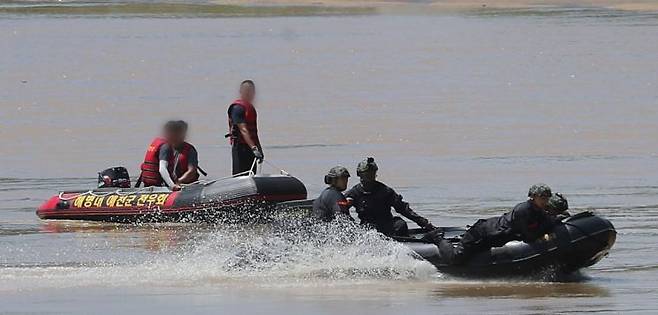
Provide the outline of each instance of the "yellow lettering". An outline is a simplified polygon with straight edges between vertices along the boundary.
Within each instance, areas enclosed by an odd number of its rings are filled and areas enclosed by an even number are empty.
[[[148,206],[151,206],[156,202],[157,198],[157,194],[152,194],[148,195],[148,202],[147,200]]]
[[[137,196],[135,195],[131,195],[127,197],[126,196],[126,200],[124,204],[125,207],[132,207],[135,200]]]
[[[90,195],[85,198],[84,205],[82,205],[86,208],[88,208],[92,206],[95,198],[95,196]]]
[[[146,204],[148,197],[148,195],[144,194],[145,195],[140,195],[137,201],[137,206],[144,206]]]
[[[101,207],[103,203],[104,199],[104,197],[97,197],[94,201],[94,202],[93,206],[96,207]]]
[[[83,206],[83,203],[85,199],[85,196],[77,196],[74,201],[73,206],[79,208]]]
[[[117,200],[115,205],[117,206],[115,207],[123,207],[126,199],[126,196],[120,196]]]
[[[169,194],[159,194],[157,197],[157,205],[164,205],[167,199],[168,195]]]
[[[109,195],[106,201],[106,205],[109,207],[114,207],[118,198],[118,196],[114,195]]]

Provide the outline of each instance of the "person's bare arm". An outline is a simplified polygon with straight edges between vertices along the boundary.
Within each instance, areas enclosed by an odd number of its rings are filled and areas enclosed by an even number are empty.
[[[250,148],[258,147],[260,151],[260,147],[257,146],[254,140],[252,139],[250,134],[247,128],[247,124],[245,123],[238,123],[237,125],[240,133],[245,141],[249,147]]]
[[[170,175],[168,169],[168,162],[165,160],[160,160],[159,163],[159,172],[165,183],[168,187],[175,191],[180,189],[179,185],[175,184]]]
[[[177,182],[179,184],[189,184],[194,182],[198,180],[199,176],[198,173],[197,166],[190,164],[188,166],[188,170],[182,175],[180,177]]]

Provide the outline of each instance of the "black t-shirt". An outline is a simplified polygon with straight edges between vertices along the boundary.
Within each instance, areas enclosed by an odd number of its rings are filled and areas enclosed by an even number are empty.
[[[312,215],[316,218],[325,221],[331,221],[340,213],[349,215],[349,205],[344,195],[339,191],[332,187],[327,187],[313,203],[313,208]]]
[[[246,123],[246,116],[245,111],[243,107],[235,104],[234,104],[230,106],[228,110],[228,114],[231,118],[234,124]]]
[[[159,154],[159,160],[163,160],[168,161],[170,156],[174,155],[174,160],[176,160],[176,157],[180,152],[174,149],[173,152],[171,147],[167,142],[160,147]],[[198,166],[198,154],[195,148],[192,147],[188,155],[188,163],[196,167]]]

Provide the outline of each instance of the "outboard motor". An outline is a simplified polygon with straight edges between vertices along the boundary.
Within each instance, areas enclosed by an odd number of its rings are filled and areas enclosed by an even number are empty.
[[[125,167],[113,167],[102,171],[98,173],[98,188],[118,187],[119,188],[130,188],[131,184],[129,174]]]

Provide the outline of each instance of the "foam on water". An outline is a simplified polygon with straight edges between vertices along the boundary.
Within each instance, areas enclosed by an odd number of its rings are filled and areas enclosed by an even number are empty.
[[[416,258],[408,248],[386,238],[374,231],[366,230],[351,222],[312,225],[302,220],[288,220],[266,225],[248,226],[217,226],[217,230],[207,233],[201,233],[192,227],[189,233],[194,233],[189,242],[173,250],[165,250],[135,263],[123,264],[102,264],[94,266],[43,266],[24,268],[16,267],[4,268],[0,276],[0,290],[18,290],[53,287],[155,285],[166,286],[234,285],[278,286],[322,285],[387,280],[430,279],[438,275],[432,265]]]

